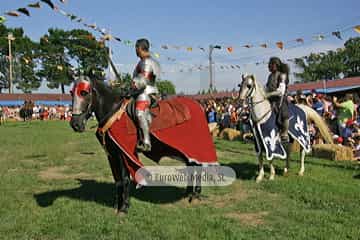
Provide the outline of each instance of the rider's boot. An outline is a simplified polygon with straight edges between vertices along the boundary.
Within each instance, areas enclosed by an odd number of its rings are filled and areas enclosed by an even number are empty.
[[[139,125],[139,126],[141,129],[143,138],[142,141],[138,141],[137,148],[140,151],[144,152],[151,151],[151,147],[150,134],[149,129],[150,131],[151,115],[149,109],[142,110],[138,110],[137,108],[136,113],[138,119]]]
[[[287,173],[290,167],[290,160],[291,146],[288,132],[289,126],[289,121],[288,119],[284,121],[283,124],[280,135],[281,139],[281,142],[283,146],[286,153],[286,163],[284,171],[284,174],[288,174]]]

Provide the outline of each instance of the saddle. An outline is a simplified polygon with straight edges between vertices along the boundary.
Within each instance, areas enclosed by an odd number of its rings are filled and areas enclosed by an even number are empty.
[[[150,107],[150,111],[152,115],[152,122],[150,128],[150,132],[155,131],[176,126],[185,122],[191,119],[190,109],[187,106],[173,98],[168,100],[162,100],[158,102],[152,107]],[[129,104],[127,113],[128,113],[130,117],[127,121],[127,128],[129,134],[137,134],[136,123],[136,118],[134,114],[135,104],[134,100]]]

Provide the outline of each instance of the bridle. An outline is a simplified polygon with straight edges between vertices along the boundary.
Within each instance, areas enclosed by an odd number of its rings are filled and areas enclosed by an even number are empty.
[[[260,104],[266,101],[266,97],[264,95],[263,97],[265,98],[259,101],[255,102],[253,100],[254,97],[253,94],[255,92],[256,88],[256,83],[254,79],[253,78],[253,83],[250,90],[248,92],[245,98],[246,100],[246,102],[249,106],[250,114],[251,112],[252,116],[255,116],[253,109],[254,109],[256,105]],[[266,112],[260,117],[258,119],[254,119],[253,122],[256,123],[260,122],[261,121],[271,112],[271,107],[270,110]]]

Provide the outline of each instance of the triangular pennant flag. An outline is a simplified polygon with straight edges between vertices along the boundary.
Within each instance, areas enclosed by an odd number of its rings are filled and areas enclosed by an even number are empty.
[[[236,69],[235,68],[232,64],[231,67],[232,69]]]
[[[235,66],[239,69],[242,68],[238,65]]]
[[[10,12],[6,12],[5,14],[10,16],[17,17],[21,15],[17,12],[15,11],[8,11]]]
[[[28,3],[28,7],[35,8],[41,8],[40,2],[35,2],[37,3],[29,4]]]
[[[156,58],[160,58],[160,54],[158,53],[154,53],[154,55]]]
[[[248,48],[252,48],[252,45],[245,45],[242,47]]]
[[[360,33],[360,25],[358,25],[353,28],[355,32],[356,31],[358,33]]]
[[[324,39],[325,37],[322,35],[318,35],[314,37],[315,39],[320,41]]]
[[[295,40],[297,41],[296,42],[300,43],[304,43],[304,39],[303,38],[299,38]]]
[[[71,22],[72,21],[78,18],[76,15],[71,14],[70,17]]]
[[[340,31],[335,31],[337,32],[332,32],[332,35],[336,37],[341,40],[342,40],[341,34]]]
[[[23,62],[24,60],[25,64],[29,64],[31,60],[30,61],[27,57],[23,57]]]
[[[277,42],[276,44],[279,49],[283,50],[284,46],[283,42],[279,41],[281,42]]]
[[[66,0],[60,0],[61,3],[66,3]]]
[[[28,16],[30,16],[30,12],[25,8],[18,8],[17,11],[22,13]]]
[[[97,28],[96,27],[96,24],[91,24],[89,25],[88,23],[87,27],[89,27],[93,29]]]
[[[55,9],[55,5],[50,1],[52,0],[39,0],[45,3],[51,8],[54,10]]]
[[[187,51],[192,51],[194,49],[191,47],[187,47]]]
[[[124,43],[124,44],[128,46],[132,46],[132,42],[130,40],[126,40],[122,42]]]
[[[233,51],[233,47],[227,47],[227,51],[230,53],[234,52]]]
[[[199,47],[199,49],[205,52],[205,49],[203,47]]]
[[[108,34],[104,35],[103,39],[106,41],[108,41],[112,39],[112,35]]]
[[[117,37],[113,37],[115,40],[121,42],[122,40],[121,39]]]
[[[264,48],[267,48],[269,46],[265,43],[260,45],[260,46]]]
[[[6,21],[6,17],[2,16],[0,16],[0,24],[4,23]]]
[[[160,47],[166,50],[168,49],[168,46],[167,45],[163,45]]]
[[[80,19],[76,20],[76,22],[80,23],[84,20],[82,18],[78,18]]]

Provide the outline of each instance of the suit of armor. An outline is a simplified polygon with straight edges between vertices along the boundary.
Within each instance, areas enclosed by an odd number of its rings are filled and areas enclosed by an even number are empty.
[[[143,145],[137,147],[144,151],[150,151],[151,149],[150,135],[149,130],[152,119],[149,108],[151,101],[150,95],[154,94],[158,94],[158,90],[155,85],[155,81],[159,78],[160,74],[160,67],[159,63],[152,58],[148,57],[140,60],[135,69],[133,75],[133,88],[142,91],[137,97],[135,107],[137,119],[143,135]]]
[[[280,125],[281,129],[280,135],[283,142],[289,142],[288,134],[289,120],[289,116],[287,98],[287,86],[288,82],[287,75],[277,71],[277,72],[270,74],[266,86],[267,94],[266,94],[272,106],[273,111],[277,114],[277,124]]]

